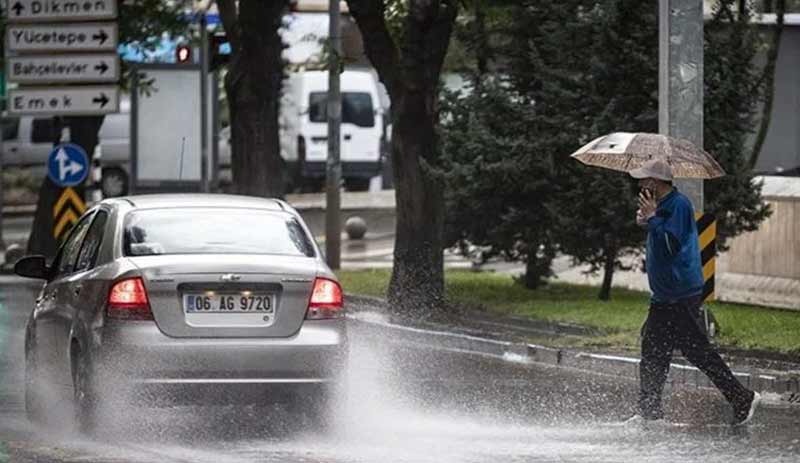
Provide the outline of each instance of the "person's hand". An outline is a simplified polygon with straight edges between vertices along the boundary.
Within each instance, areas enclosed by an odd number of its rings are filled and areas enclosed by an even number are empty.
[[[650,218],[654,216],[657,208],[657,203],[652,193],[649,189],[644,189],[639,196],[639,210],[637,213],[637,224],[640,220],[640,216],[642,222],[646,223]]]

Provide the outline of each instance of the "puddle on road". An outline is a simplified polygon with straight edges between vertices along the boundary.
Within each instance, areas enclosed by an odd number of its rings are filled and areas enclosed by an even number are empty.
[[[281,406],[266,410],[252,406],[177,406],[165,408],[121,407],[113,411],[113,420],[95,439],[38,429],[31,439],[43,461],[101,461],[229,463],[281,462],[448,463],[569,461],[574,462],[758,462],[798,462],[799,441],[784,440],[778,445],[768,447],[770,429],[755,425],[748,434],[735,435],[726,427],[681,428],[652,431],[606,426],[595,421],[554,419],[570,408],[570,396],[549,403],[547,412],[537,416],[516,408],[525,404],[509,401],[506,409],[487,398],[503,394],[505,389],[490,390],[494,378],[482,377],[480,372],[466,372],[475,384],[461,388],[464,376],[457,374],[463,366],[429,358],[430,351],[397,346],[382,338],[353,335],[347,394],[329,434],[312,430]],[[525,396],[525,378],[508,377],[504,384]],[[621,400],[600,395],[595,400]],[[423,381],[414,374],[424,371]],[[497,364],[516,363],[497,360]]]
[[[728,427],[712,426],[651,431],[601,425],[591,421],[577,424],[553,423],[549,416],[536,425],[503,409],[480,406],[482,392],[470,394],[455,390],[449,393],[446,388],[428,393],[439,399],[439,405],[420,406],[421,400],[413,391],[424,384],[404,385],[404,378],[412,377],[409,365],[430,363],[423,351],[403,351],[391,343],[361,338],[353,345],[347,401],[342,406],[330,433],[310,431],[279,406],[265,415],[263,410],[251,407],[178,407],[148,410],[146,418],[133,426],[140,431],[125,435],[138,448],[144,446],[168,460],[208,461],[215,463],[240,462],[354,462],[377,463],[404,462],[424,463],[573,461],[578,462],[709,462],[752,461],[797,462],[796,443],[764,452],[753,447],[759,432],[767,432],[757,427],[751,428],[751,435],[732,434]],[[475,401],[456,412],[448,410],[452,402]]]

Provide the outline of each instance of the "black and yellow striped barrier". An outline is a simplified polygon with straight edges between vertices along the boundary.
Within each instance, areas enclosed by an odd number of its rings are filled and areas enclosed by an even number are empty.
[[[714,300],[715,296],[715,274],[716,242],[716,218],[711,214],[697,213],[696,218],[699,240],[699,245],[701,253],[701,261],[703,268],[704,287],[703,292],[703,299],[705,303]]]
[[[86,211],[86,204],[79,194],[72,187],[65,187],[61,193],[53,208],[53,235],[56,240],[60,242],[77,222],[82,214]]]

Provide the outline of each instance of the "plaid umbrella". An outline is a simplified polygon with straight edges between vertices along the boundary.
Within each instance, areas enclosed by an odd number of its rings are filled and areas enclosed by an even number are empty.
[[[674,177],[711,179],[724,176],[725,172],[713,157],[705,151],[689,141],[670,137],[665,135],[650,133],[636,133],[616,132],[598,138],[587,144],[570,156],[587,165],[601,167],[624,172],[628,172],[639,167],[645,162],[655,157],[662,157],[671,166]]]

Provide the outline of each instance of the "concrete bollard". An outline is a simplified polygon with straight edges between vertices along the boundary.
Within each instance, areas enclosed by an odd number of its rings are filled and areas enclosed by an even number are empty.
[[[354,216],[347,219],[345,223],[345,230],[349,238],[354,240],[358,240],[363,239],[365,235],[367,230],[367,226],[366,222],[362,217]]]

